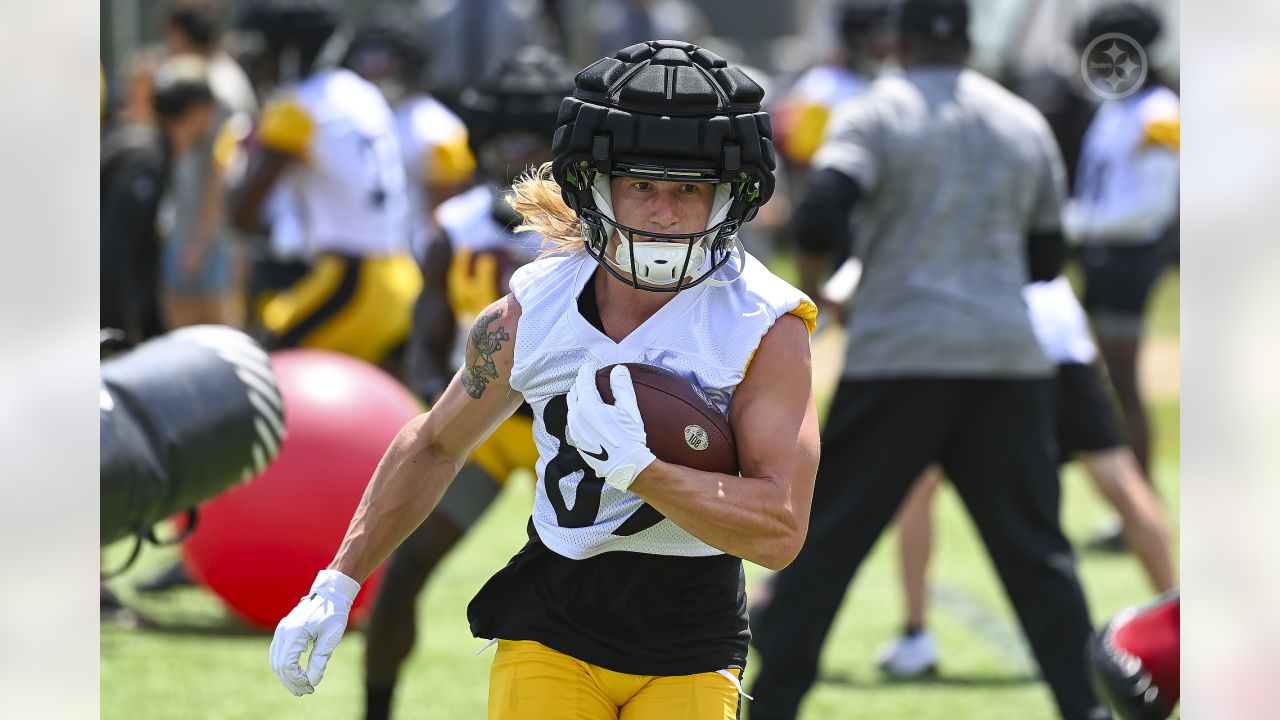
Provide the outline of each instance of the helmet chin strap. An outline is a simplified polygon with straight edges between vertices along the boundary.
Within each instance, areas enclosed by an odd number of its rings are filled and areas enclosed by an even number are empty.
[[[605,251],[603,258],[620,271],[630,274],[638,281],[657,286],[671,286],[682,280],[679,271],[687,266],[685,277],[695,277],[705,270],[710,260],[707,247],[714,239],[715,232],[697,237],[692,247],[682,242],[637,242],[628,240],[617,227],[612,227],[610,235],[616,235],[619,240],[613,258]],[[717,184],[706,227],[713,227],[725,219],[732,199],[732,186],[727,183]],[[598,173],[593,180],[592,191],[598,209],[609,220],[617,222],[611,200],[610,178]],[[632,254],[634,250],[634,274]]]

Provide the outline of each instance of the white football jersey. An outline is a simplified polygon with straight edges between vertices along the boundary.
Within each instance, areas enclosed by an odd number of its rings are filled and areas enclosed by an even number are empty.
[[[542,238],[539,234],[531,232],[513,233],[493,215],[493,210],[496,199],[494,189],[487,185],[477,185],[469,190],[453,197],[441,204],[436,213],[437,220],[448,236],[455,253],[465,250],[474,253],[500,249],[512,253],[523,263],[534,259],[541,248]]]
[[[410,188],[409,198],[412,248],[416,257],[422,257],[429,239],[428,194],[427,188],[434,182],[460,183],[466,180],[474,170],[474,161],[469,150],[466,127],[459,117],[436,99],[428,95],[418,94],[405,99],[396,106],[394,114],[402,162]]]
[[[1179,162],[1178,156],[1179,98],[1170,88],[1155,86],[1124,99],[1107,102],[1100,106],[1085,135],[1079,161],[1073,208],[1069,214],[1071,224],[1087,243],[1135,243],[1156,242],[1177,215],[1178,204]]]
[[[265,147],[299,157],[280,180],[294,195],[310,252],[337,252],[361,257],[397,255],[408,251],[408,201],[405,176],[392,112],[378,88],[346,69],[328,69],[316,73],[281,91],[264,109],[258,137]]]
[[[805,295],[776,276],[749,255],[739,253],[709,280],[679,293],[621,342],[615,343],[583,318],[576,305],[578,296],[599,265],[586,254],[548,257],[518,269],[510,283],[521,308],[510,385],[522,394],[535,414],[534,437],[539,453],[533,523],[540,540],[554,552],[572,559],[585,559],[611,550],[678,556],[710,556],[721,552],[690,535],[631,493],[618,491],[595,476],[573,447],[564,442],[568,392],[581,365],[601,366],[630,362],[658,365],[690,380],[726,415],[734,392],[762,338],[778,317],[789,312],[800,316],[812,330],[817,310]]]
[[[1097,350],[1090,333],[1086,316],[1068,280],[1062,275],[1050,281],[1029,283],[1023,290],[1033,330],[1046,355],[1056,364],[1076,363],[1089,364],[1096,358]]]

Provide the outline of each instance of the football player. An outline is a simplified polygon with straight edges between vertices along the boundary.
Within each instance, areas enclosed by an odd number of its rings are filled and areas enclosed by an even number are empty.
[[[1097,336],[1099,348],[1121,404],[1127,437],[1144,473],[1150,478],[1150,443],[1148,422],[1136,375],[1147,298],[1170,260],[1169,248],[1160,240],[1177,217],[1179,172],[1179,99],[1153,68],[1148,68],[1144,85],[1126,98],[1107,101],[1099,108],[1085,134],[1072,199],[1065,211],[1063,229],[1068,241],[1078,245],[1085,276],[1084,305]],[[1147,6],[1126,2],[1101,8],[1089,21],[1084,36],[1085,42],[1112,33],[1122,33],[1149,51],[1161,32],[1161,19]]]
[[[833,109],[839,104],[863,93],[887,54],[885,33],[889,0],[847,0],[836,10],[840,44],[830,61],[818,64],[801,74],[777,103],[774,109],[781,153],[793,170],[807,167],[821,144]]]
[[[337,54],[337,14],[327,0],[255,0],[248,4],[239,24],[242,31],[262,46],[251,72],[266,100],[256,131],[256,150],[234,208],[235,225],[247,232],[255,229],[276,187],[297,205],[289,221],[298,223],[305,256],[312,260],[309,272],[263,305],[260,320],[275,347],[318,347],[350,354],[376,364],[384,362],[404,343],[410,326],[412,305],[421,288],[421,276],[408,251],[408,197],[392,111],[377,88],[349,70],[325,65],[327,57]],[[276,224],[287,219],[273,214]]]
[[[384,7],[355,33],[343,64],[379,88],[393,110],[404,169],[410,186],[411,226],[411,247],[415,256],[420,258],[435,232],[433,216],[437,205],[471,185],[476,163],[468,141],[467,127],[457,115],[423,88],[428,60],[419,32],[423,22],[415,15],[398,8]]]
[[[543,240],[534,232],[514,233],[519,217],[508,202],[512,173],[550,161],[550,140],[561,101],[573,91],[573,74],[561,59],[537,47],[525,48],[496,69],[482,85],[464,91],[461,100],[475,156],[481,158],[481,184],[442,203],[436,212],[442,232],[428,246],[424,266],[424,285],[407,354],[410,382],[423,399],[434,404],[464,360],[460,355],[474,320],[490,305],[508,293],[512,272],[535,257]],[[433,512],[392,555],[366,629],[366,720],[389,717],[398,670],[414,646],[416,633],[415,601],[431,572],[492,502],[515,470],[524,469],[533,475],[538,452],[533,443],[533,412],[524,404],[475,450]]]
[[[681,41],[651,41],[626,48],[578,73],[574,95],[561,106],[551,162],[514,185],[515,207],[551,247],[546,255],[513,274],[510,294],[487,307],[472,326],[464,365],[432,409],[403,428],[380,464],[331,566],[319,573],[311,592],[277,627],[270,663],[290,693],[313,693],[340,638],[360,582],[429,515],[472,449],[526,400],[533,410],[538,476],[528,543],[481,590],[467,610],[473,634],[498,644],[489,685],[489,718],[558,718],[570,707],[582,718],[736,717],[749,636],[742,559],[776,569],[788,564],[804,542],[819,448],[807,338],[817,314],[810,300],[735,247],[734,234],[772,196],[774,157],[759,85],[715,54]],[[615,404],[605,404],[594,384],[597,368],[626,361],[659,365],[688,379],[727,415],[735,436],[742,476],[696,471],[658,459],[649,451],[629,373],[619,366],[610,375]],[[304,671],[299,657],[314,641],[315,645]]]

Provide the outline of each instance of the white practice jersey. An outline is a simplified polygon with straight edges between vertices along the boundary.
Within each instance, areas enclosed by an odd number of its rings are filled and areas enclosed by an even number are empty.
[[[511,253],[523,264],[533,259],[541,249],[542,238],[539,234],[531,232],[514,233],[501,221],[494,216],[493,210],[497,201],[493,187],[486,185],[478,185],[454,197],[441,204],[436,213],[437,220],[448,236],[455,254],[461,251],[476,253],[494,250],[503,250]]]
[[[523,267],[511,279],[512,290],[521,307],[510,386],[522,394],[535,413],[534,438],[539,454],[533,524],[543,545],[570,559],[585,559],[611,550],[677,556],[705,556],[721,554],[660,515],[633,493],[619,491],[596,478],[575,449],[564,442],[568,393],[582,364],[600,367],[616,363],[636,362],[660,366],[682,376],[701,389],[717,408],[727,414],[732,397],[761,339],[779,316],[791,312],[803,318],[812,330],[817,310],[805,295],[777,277],[749,255],[739,254],[709,280],[679,293],[620,343],[615,343],[583,318],[577,307],[577,297],[598,267],[595,260],[583,254],[544,258]]]
[[[1068,280],[1062,275],[1050,281],[1029,283],[1023,290],[1033,330],[1046,355],[1056,364],[1080,363],[1091,364],[1098,354],[1090,332],[1086,316]]]
[[[1179,175],[1179,99],[1173,91],[1163,86],[1154,86],[1130,97],[1105,103],[1098,109],[1084,137],[1078,168],[1075,196],[1065,218],[1068,234],[1087,243],[1116,244],[1138,244],[1157,241],[1177,215]]]
[[[271,191],[264,204],[261,213],[269,230],[269,247],[271,258],[278,260],[309,260],[311,251],[308,244],[299,201],[292,186],[279,182]]]
[[[322,70],[285,89],[264,108],[258,139],[264,147],[297,157],[280,181],[297,199],[300,218],[311,253],[335,252],[362,257],[400,254],[408,251],[408,194],[393,114],[377,87],[345,69]]]
[[[451,184],[463,182],[473,173],[475,162],[470,152],[466,127],[458,116],[433,97],[423,94],[416,94],[405,99],[397,105],[394,112],[402,163],[410,187],[409,200],[411,219],[411,244],[416,257],[422,258],[429,238],[429,187],[438,184]]]

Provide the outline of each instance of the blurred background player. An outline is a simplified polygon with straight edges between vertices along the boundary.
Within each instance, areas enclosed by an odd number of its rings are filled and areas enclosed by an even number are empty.
[[[1084,305],[1098,339],[1098,345],[1123,410],[1127,438],[1145,475],[1150,478],[1150,431],[1137,374],[1145,310],[1152,289],[1169,262],[1171,251],[1162,241],[1178,212],[1179,100],[1150,61],[1146,78],[1140,90],[1122,99],[1107,101],[1099,108],[1086,133],[1078,166],[1074,194],[1064,216],[1064,232],[1069,242],[1078,245],[1084,272]],[[1081,45],[1110,32],[1126,34],[1149,52],[1161,32],[1161,19],[1147,6],[1127,2],[1105,6],[1089,19]]]
[[[791,200],[798,203],[807,188],[812,158],[824,139],[832,113],[836,107],[857,97],[865,91],[891,52],[887,28],[888,0],[849,0],[838,5],[832,12],[837,38],[836,46],[823,61],[804,71],[769,109],[773,117],[785,182],[782,186]],[[795,247],[794,231],[795,215],[791,214],[791,223],[779,243],[790,249]],[[758,257],[769,258],[758,245],[748,247]],[[787,205],[775,202],[778,209],[790,210]],[[844,257],[843,253],[833,259],[837,265]]]
[[[421,275],[409,252],[408,198],[393,114],[378,89],[349,70],[333,66],[343,50],[335,8],[326,0],[253,0],[244,6],[237,26],[251,47],[249,74],[265,106],[250,143],[249,168],[233,202],[233,223],[243,232],[271,236],[265,261],[254,261],[250,286],[264,298],[251,298],[252,326],[264,333],[263,344],[270,349],[297,347],[321,348],[348,354],[400,374],[400,355],[411,325],[412,306],[421,288]],[[189,582],[182,566],[176,564],[141,586],[146,591],[162,591]]]
[[[1097,354],[1084,313],[1067,279],[1061,276],[1051,281],[1032,283],[1024,289],[1032,325],[1043,350],[1055,364],[1054,399],[1057,445],[1061,462],[1079,460],[1102,496],[1121,518],[1125,542],[1141,562],[1151,584],[1158,593],[1171,590],[1175,583],[1175,565],[1171,554],[1168,521],[1151,486],[1147,482],[1130,448],[1125,444],[1106,381],[1096,362]],[[886,673],[899,677],[912,677],[931,672],[939,662],[938,645],[926,626],[926,573],[933,545],[932,500],[942,473],[932,467],[917,481],[897,517],[902,578],[907,609],[906,626],[902,636],[881,651],[877,662]]]
[[[772,106],[781,157],[785,160],[794,193],[802,196],[809,164],[824,139],[832,112],[836,106],[865,92],[890,50],[886,30],[889,0],[847,0],[834,11],[839,42],[828,59],[804,71]]]
[[[122,330],[129,343],[137,343],[161,333],[165,327],[160,297],[160,243],[156,225],[158,211],[169,181],[171,167],[196,151],[212,129],[216,113],[206,62],[196,55],[182,55],[162,61],[150,77],[151,120],[130,115],[103,138],[100,168],[100,234],[101,252],[100,275],[100,327]]]
[[[534,232],[513,232],[520,219],[507,201],[513,179],[526,168],[538,167],[551,159],[550,141],[561,101],[573,92],[573,73],[561,59],[538,47],[521,49],[483,83],[462,93],[461,104],[481,173],[480,182],[466,192],[446,200],[436,211],[442,232],[428,246],[424,266],[425,283],[415,316],[415,327],[408,351],[410,383],[423,399],[433,404],[461,365],[467,331],[485,308],[508,293],[511,273],[537,256],[543,238]],[[524,404],[476,449],[429,517],[391,556],[366,631],[366,719],[388,718],[399,670],[416,642],[416,600],[432,570],[473,525],[517,469],[534,473],[538,453],[533,440],[532,412]]]
[[[221,4],[213,0],[180,0],[169,9],[165,27],[165,47],[170,54],[194,54],[204,59],[217,109],[213,130],[202,139],[198,148],[174,162],[169,200],[172,207],[172,226],[164,240],[162,268],[167,327],[172,328],[204,323],[241,325],[232,304],[239,294],[235,286],[242,254],[230,225],[226,197],[226,173],[235,149],[237,131],[242,132],[258,108],[251,84],[239,64],[219,49]]]
[[[1069,543],[1059,525],[1059,485],[1053,448],[1051,365],[1036,341],[1021,292],[1028,281],[1056,278],[1065,254],[1060,225],[1066,178],[1058,148],[1045,119],[1027,103],[965,66],[970,51],[968,3],[963,0],[909,0],[896,6],[897,54],[904,71],[878,80],[867,93],[840,109],[814,163],[815,172],[799,215],[798,241],[805,254],[801,289],[813,293],[825,258],[837,250],[852,207],[864,199],[868,231],[860,234],[853,253],[863,260],[863,274],[852,304],[845,366],[825,427],[808,540],[796,560],[777,575],[770,607],[753,629],[763,661],[753,689],[752,720],[792,720],[817,676],[821,649],[855,573],[925,467],[938,462],[956,486],[985,543],[1062,716],[1068,720],[1106,718],[1077,654],[1063,650],[1082,647],[1093,630]]]
[[[289,209],[282,213],[273,203],[270,223],[297,222],[309,272],[262,304],[260,320],[272,347],[314,347],[346,353],[397,372],[396,354],[408,336],[413,303],[421,288],[421,276],[409,253],[408,196],[393,113],[377,88],[348,69],[333,66],[342,51],[334,6],[322,0],[255,0],[247,4],[239,26],[261,47],[250,73],[265,100],[247,175],[234,206],[235,225],[245,232],[259,229],[269,198]]]
[[[400,8],[383,6],[371,20],[358,28],[347,51],[344,65],[378,87],[393,110],[404,169],[408,181],[411,225],[410,246],[415,257],[421,257],[436,231],[434,213],[438,204],[470,186],[475,170],[475,159],[469,146],[467,128],[457,115],[428,92],[425,84],[429,60],[421,35],[422,22],[418,15]]]

